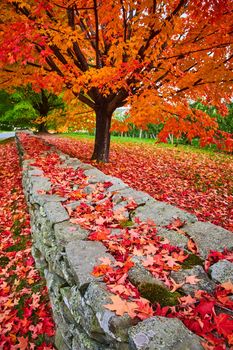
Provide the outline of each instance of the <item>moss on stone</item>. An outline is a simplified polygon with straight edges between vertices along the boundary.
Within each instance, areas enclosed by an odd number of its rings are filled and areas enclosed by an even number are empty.
[[[138,289],[141,294],[141,296],[149,300],[152,304],[154,303],[158,303],[162,306],[173,306],[178,304],[178,298],[181,297],[181,294],[177,292],[171,292],[164,287],[160,285],[150,283],[147,283],[143,284],[139,284]]]
[[[198,256],[194,254],[190,254],[186,260],[182,263],[182,269],[191,269],[193,267],[198,265],[203,266],[203,260]]]
[[[134,224],[132,220],[124,220],[126,221],[121,221],[120,223],[120,227],[123,228],[133,226],[133,224]]]

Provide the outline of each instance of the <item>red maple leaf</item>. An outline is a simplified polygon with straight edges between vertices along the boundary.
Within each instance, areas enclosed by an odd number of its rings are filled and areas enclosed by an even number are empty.
[[[219,313],[221,314],[215,316],[214,318],[218,332],[227,338],[231,341],[232,341],[233,329],[233,319],[230,315],[222,313]],[[233,345],[233,342],[229,343],[229,344]]]
[[[171,230],[175,230],[179,229],[184,226],[186,222],[185,221],[181,221],[181,219],[179,218],[174,218],[170,224],[166,226],[166,228]]]

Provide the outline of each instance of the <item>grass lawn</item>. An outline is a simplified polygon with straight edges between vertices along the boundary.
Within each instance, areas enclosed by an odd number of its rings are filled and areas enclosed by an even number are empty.
[[[122,136],[111,136],[111,143],[133,143],[145,145],[154,145],[154,146],[163,148],[172,149],[176,148],[183,151],[192,152],[202,153],[213,154],[222,154],[228,156],[228,155],[222,152],[218,151],[215,150],[213,146],[206,147],[202,148],[196,145],[188,145],[178,144],[178,145],[167,143],[158,143],[157,144],[156,139],[148,138],[128,137]],[[81,133],[65,133],[61,134],[56,134],[56,136],[63,137],[70,137],[79,140],[85,139],[86,140],[94,140],[94,135],[85,134]]]

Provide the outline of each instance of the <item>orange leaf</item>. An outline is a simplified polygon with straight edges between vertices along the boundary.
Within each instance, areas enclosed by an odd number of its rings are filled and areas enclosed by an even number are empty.
[[[108,304],[104,305],[106,308],[112,311],[115,311],[116,315],[121,316],[123,316],[125,312],[126,313],[130,313],[137,308],[137,304],[134,302],[129,302],[120,298],[118,295],[113,295],[112,297],[111,295],[112,304]]]
[[[198,251],[198,249],[195,243],[192,239],[189,239],[187,245],[188,249],[193,253],[196,254]]]
[[[221,286],[222,287],[226,290],[229,290],[232,294],[233,292],[233,283],[229,281],[222,283]]]

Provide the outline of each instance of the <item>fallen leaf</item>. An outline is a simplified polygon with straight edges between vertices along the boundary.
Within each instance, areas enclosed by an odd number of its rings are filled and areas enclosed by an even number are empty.
[[[222,287],[226,290],[231,292],[233,295],[233,284],[230,280],[226,282],[225,282],[220,285]]]
[[[199,279],[194,275],[190,275],[192,276],[187,276],[185,279],[185,283],[187,283],[193,285],[197,284],[200,280],[201,279]]]
[[[130,313],[137,308],[137,303],[133,302],[129,302],[125,300],[124,300],[117,295],[114,295],[110,297],[112,301],[112,304],[108,304],[104,305],[106,308],[110,310],[115,312],[118,316],[122,316],[126,313]]]

